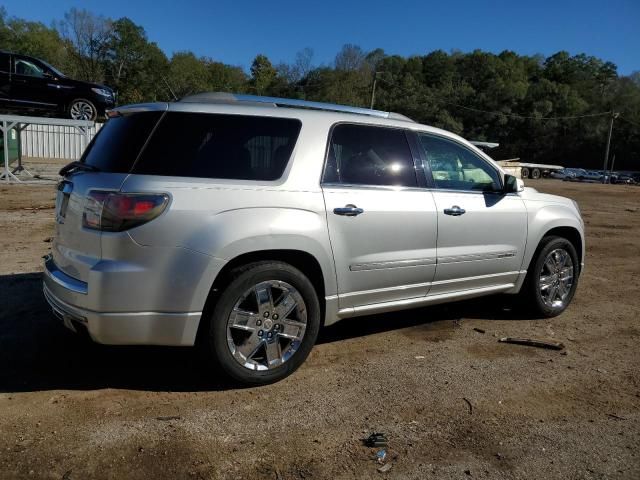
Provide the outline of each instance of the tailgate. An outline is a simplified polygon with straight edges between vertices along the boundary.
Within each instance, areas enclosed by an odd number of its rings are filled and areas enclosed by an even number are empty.
[[[82,220],[88,192],[94,189],[118,191],[127,174],[111,173],[78,172],[66,177],[58,186],[56,202],[56,215],[55,234],[52,244],[52,253],[54,262],[66,274],[76,279],[87,282],[89,270],[101,259],[101,231],[83,228]]]

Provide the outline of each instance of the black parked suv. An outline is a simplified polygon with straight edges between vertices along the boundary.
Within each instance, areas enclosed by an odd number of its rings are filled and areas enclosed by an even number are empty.
[[[105,115],[105,110],[114,107],[115,103],[114,93],[110,88],[103,85],[80,81],[69,78],[52,66],[41,60],[24,55],[4,51],[0,51],[0,109],[4,111],[37,112],[41,114],[59,116],[79,120],[94,120]]]

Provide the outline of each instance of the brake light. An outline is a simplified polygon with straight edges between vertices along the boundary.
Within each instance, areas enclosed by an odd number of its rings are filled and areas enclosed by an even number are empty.
[[[125,193],[94,190],[89,192],[83,214],[83,226],[90,229],[115,232],[123,231],[147,223],[160,215],[165,209],[169,202],[169,197],[165,194],[133,193]]]

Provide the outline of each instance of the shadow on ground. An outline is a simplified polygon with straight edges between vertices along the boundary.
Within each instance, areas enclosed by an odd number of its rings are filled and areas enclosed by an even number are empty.
[[[86,341],[69,331],[52,314],[43,296],[41,274],[0,275],[0,393],[66,389],[88,390],[106,388],[123,388],[156,391],[208,391],[235,388],[203,365],[202,357],[192,348],[130,346],[125,347],[103,346]],[[495,297],[388,314],[349,319],[327,328],[321,332],[318,343],[328,343],[400,329],[422,328],[426,325],[463,318],[502,319],[518,319],[516,315]]]

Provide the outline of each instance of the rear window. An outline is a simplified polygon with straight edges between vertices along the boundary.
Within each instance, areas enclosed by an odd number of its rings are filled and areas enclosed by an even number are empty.
[[[272,181],[281,177],[286,167],[298,137],[301,126],[300,121],[293,119],[232,115],[168,112],[160,123],[133,169],[133,173],[154,175]]]
[[[94,138],[85,151],[81,160],[85,163],[95,167],[100,171],[114,173],[129,173],[144,143],[163,112],[140,112],[112,118],[107,121]]]

